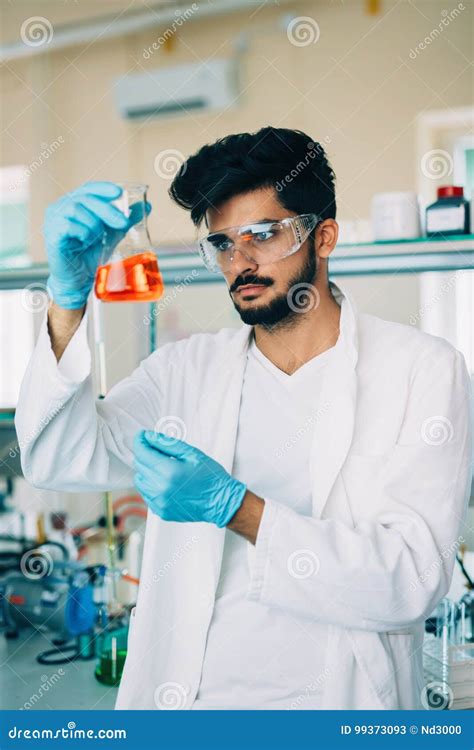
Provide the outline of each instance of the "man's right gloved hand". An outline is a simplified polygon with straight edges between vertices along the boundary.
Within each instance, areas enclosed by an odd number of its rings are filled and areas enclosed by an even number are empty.
[[[66,309],[77,309],[86,305],[87,299],[94,283],[96,271],[104,251],[109,255],[131,226],[143,218],[142,204],[133,204],[129,218],[110,202],[121,196],[122,189],[118,184],[103,182],[88,182],[62,197],[46,209],[44,232],[50,273],[47,283],[48,292],[56,304]],[[146,205],[147,214],[151,209],[151,205]]]

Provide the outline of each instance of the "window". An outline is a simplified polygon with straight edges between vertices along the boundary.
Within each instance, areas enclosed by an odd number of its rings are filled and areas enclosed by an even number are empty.
[[[445,338],[464,354],[469,372],[474,374],[474,270],[462,270],[443,273],[425,273],[420,276],[420,324],[423,331]],[[473,219],[474,179],[474,136],[468,134],[450,137],[447,123],[445,136],[437,132],[438,142],[452,154],[452,170],[442,183],[463,186],[465,196],[471,203],[471,234],[474,234]]]
[[[38,306],[43,301],[38,298],[43,297],[47,300],[46,296],[40,290],[10,290],[0,292],[0,360],[3,364],[0,370],[0,409],[13,409],[17,403],[21,381],[34,347],[34,313]]]
[[[0,167],[0,263],[10,265],[23,264],[28,255],[27,250],[28,216],[29,186],[28,171],[26,166]]]

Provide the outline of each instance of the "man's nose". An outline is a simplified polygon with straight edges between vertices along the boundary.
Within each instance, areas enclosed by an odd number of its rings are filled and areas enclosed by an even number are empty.
[[[245,247],[242,248],[235,246],[234,249],[232,261],[232,265],[231,269],[236,275],[241,274],[247,270],[255,271],[256,268],[258,268],[258,263],[248,257],[245,251]]]

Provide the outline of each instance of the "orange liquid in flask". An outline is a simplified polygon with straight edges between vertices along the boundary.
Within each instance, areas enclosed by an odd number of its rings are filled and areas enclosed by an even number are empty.
[[[157,300],[162,296],[164,289],[163,279],[159,269],[156,255],[150,251],[130,256],[122,260],[107,264],[98,267],[95,282],[95,295],[104,302],[127,301],[143,302]]]

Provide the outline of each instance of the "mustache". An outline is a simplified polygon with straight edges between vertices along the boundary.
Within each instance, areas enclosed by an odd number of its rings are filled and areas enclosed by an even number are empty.
[[[240,276],[236,278],[236,279],[230,287],[229,290],[230,293],[234,292],[239,286],[243,285],[254,284],[258,284],[262,285],[269,286],[273,284],[273,280],[268,278],[255,276],[256,275],[251,275],[244,277]]]

